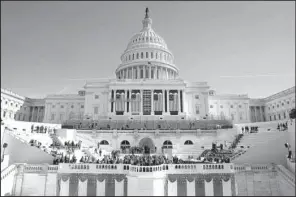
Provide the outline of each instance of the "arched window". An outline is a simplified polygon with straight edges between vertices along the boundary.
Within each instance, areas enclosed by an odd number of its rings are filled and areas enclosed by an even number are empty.
[[[163,148],[168,149],[172,149],[173,147],[172,142],[170,140],[166,140],[163,144]]]
[[[100,145],[109,145],[108,141],[104,140],[103,139],[100,143]]]
[[[131,56],[129,54],[129,60],[131,60]]]
[[[156,53],[156,59],[158,59],[158,53]]]
[[[151,58],[153,58],[153,52],[151,52]]]
[[[139,53],[137,53],[137,59],[139,59]]]
[[[193,145],[193,142],[190,140],[186,140],[184,144],[185,145]]]
[[[141,59],[145,58],[144,57],[143,51],[141,54]]]
[[[132,60],[134,60],[134,55],[133,53]]]
[[[129,141],[125,140],[124,139],[121,143],[121,149],[123,149],[130,148],[130,144]]]
[[[150,55],[148,54],[150,53],[146,52],[146,58],[150,58],[148,56]]]

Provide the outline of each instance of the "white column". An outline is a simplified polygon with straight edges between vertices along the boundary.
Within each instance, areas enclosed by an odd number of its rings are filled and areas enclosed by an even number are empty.
[[[170,182],[170,180],[168,180],[168,196],[177,196],[177,180],[173,182]]]
[[[105,196],[105,180],[101,182],[97,180],[96,195],[97,196]]]
[[[115,196],[124,196],[124,178],[123,180],[119,182],[115,179]]]
[[[167,113],[169,114],[170,113],[169,108],[169,90],[167,90]]]
[[[108,103],[107,101],[108,105],[108,113],[111,113],[111,102],[112,90],[109,90],[108,97]]]
[[[168,69],[167,68],[165,69],[166,79],[168,79]]]
[[[191,182],[187,180],[186,179],[187,183],[187,196],[195,196],[195,180],[194,180]]]
[[[181,92],[182,91],[178,90],[178,112],[179,116],[181,112]]]
[[[63,181],[61,178],[60,187],[60,195],[58,196],[69,196],[69,182],[70,178],[69,177],[67,181]]]
[[[124,108],[124,114],[128,113],[127,112],[127,90],[125,90],[125,100],[124,105],[125,103]]]
[[[183,89],[182,92],[182,106],[183,112],[185,115],[185,89]]]
[[[256,123],[257,121],[257,114],[256,105],[254,108],[255,120]]]
[[[87,179],[83,182],[80,180],[79,179],[78,186],[78,196],[87,196],[87,184],[88,180]]]
[[[223,193],[223,196],[232,196],[231,187],[231,179],[227,180],[229,181],[224,181],[222,178]]]
[[[205,196],[214,196],[214,192],[213,179],[209,182],[208,183],[205,179]]]
[[[151,93],[151,115],[154,115],[154,93],[153,95],[154,90],[152,88]]]
[[[146,79],[146,66],[143,66],[143,76],[144,74],[143,78]]]
[[[141,88],[140,93],[140,115],[143,115],[143,91]]]
[[[163,101],[162,105],[163,109],[163,113],[165,113],[165,90],[163,89],[162,91]]]

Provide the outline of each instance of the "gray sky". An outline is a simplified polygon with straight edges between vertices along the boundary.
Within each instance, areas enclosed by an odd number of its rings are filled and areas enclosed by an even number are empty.
[[[150,10],[150,15],[153,21],[152,27],[165,41],[175,57],[175,63],[180,69],[180,74],[183,79],[190,81],[205,81],[216,91],[222,93],[248,93],[251,98],[265,97],[295,85],[295,2],[272,1],[268,2],[207,2],[203,1],[173,2],[166,1],[162,2],[71,2],[64,1],[60,2],[5,2],[1,1],[1,87],[10,89],[18,94],[37,97],[54,93],[74,93],[84,84],[84,80],[72,80],[78,79],[115,77],[114,71],[120,63],[120,56],[126,48],[129,40],[133,34],[141,30],[146,5]]]

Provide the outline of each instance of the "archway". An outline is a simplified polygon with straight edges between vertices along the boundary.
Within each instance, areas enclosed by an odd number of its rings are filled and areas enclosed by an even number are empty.
[[[144,148],[145,151],[143,152],[147,154],[148,153],[155,153],[155,145],[152,140],[152,139],[147,137],[142,139],[141,139],[139,143],[139,146]]]

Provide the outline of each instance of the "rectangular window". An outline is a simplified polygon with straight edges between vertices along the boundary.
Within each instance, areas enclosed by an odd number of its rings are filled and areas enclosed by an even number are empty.
[[[199,95],[195,95],[195,99],[199,99]]]
[[[55,114],[51,114],[51,120],[54,120],[55,116]]]
[[[200,106],[198,105],[196,105],[196,114],[200,114]]]
[[[84,105],[81,105],[81,108],[84,108]]]
[[[62,106],[61,104],[61,108],[64,108],[63,104]]]
[[[60,120],[63,121],[63,116],[64,118],[63,114],[60,114]]]
[[[99,99],[99,95],[95,95],[95,99]]]
[[[98,107],[94,107],[94,114],[98,114]]]

